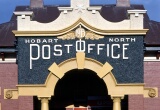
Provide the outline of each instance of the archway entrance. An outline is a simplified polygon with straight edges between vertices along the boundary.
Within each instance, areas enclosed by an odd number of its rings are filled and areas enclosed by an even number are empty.
[[[75,69],[66,73],[63,78],[59,80],[57,84],[54,92],[56,100],[55,101],[55,107],[59,108],[60,107],[65,107],[73,104],[73,105],[77,107],[82,106],[90,106],[89,98],[95,96],[95,97],[98,96],[108,97],[107,99],[111,101],[112,102],[111,98],[108,95],[107,88],[105,84],[102,79],[99,78],[96,73],[90,70],[86,69],[81,70]],[[60,104],[59,102],[60,100]]]
[[[127,98],[123,97],[131,94],[137,95],[138,94],[143,94],[145,98],[146,97],[157,97],[157,88],[146,88],[145,89],[144,84],[140,83],[139,84],[135,83],[131,84],[118,84],[115,77],[114,76],[111,71],[114,68],[107,62],[103,64],[93,59],[85,57],[85,53],[81,52],[76,53],[76,58],[72,58],[67,60],[57,65],[55,62],[47,69],[51,72],[48,75],[44,84],[30,85],[19,85],[18,84],[17,89],[4,89],[5,95],[9,95],[7,91],[12,91],[13,95],[12,99],[17,99],[19,95],[20,96],[34,96],[34,110],[47,110],[52,109],[56,109],[57,104],[62,104],[57,107],[61,106],[60,107],[60,109],[65,109],[64,107],[70,104],[70,102],[76,106],[82,105],[89,106],[89,95],[92,94],[97,93],[96,97],[100,98],[99,94],[103,96],[103,92],[99,92],[104,89],[95,88],[103,85],[103,83],[96,83],[92,82],[93,85],[87,86],[88,84],[84,79],[77,84],[82,84],[82,88],[84,85],[84,88],[78,90],[74,88],[74,93],[72,92],[71,91],[67,92],[65,90],[59,89],[57,88],[67,88],[67,82],[69,82],[75,78],[72,75],[81,74],[79,75],[83,74],[83,78],[85,75],[87,80],[96,81],[96,80],[93,80],[92,75],[98,77],[97,82],[99,79],[100,80],[106,84],[104,91],[106,92],[104,95],[106,97],[105,101],[107,101],[111,99],[114,101],[108,101],[113,103],[113,110],[122,110],[120,109],[127,110],[128,108],[128,103]],[[72,100],[71,101],[67,100],[65,103],[65,96],[70,96]],[[90,87],[94,87],[94,91],[93,88],[86,89],[88,90],[92,90],[89,92],[85,92],[86,87]],[[71,74],[72,78],[67,78],[65,82],[65,78],[71,76],[67,74]],[[63,82],[62,86],[58,87],[58,86],[60,82]],[[92,73],[91,77],[87,78],[86,74],[87,75],[91,74]],[[76,85],[72,87],[67,89],[72,90]],[[85,99],[87,94],[87,101],[82,101]],[[112,105],[111,108],[106,109],[108,110],[112,110]],[[91,106],[91,109],[94,110],[93,106]],[[66,94],[71,92],[72,94],[73,95],[68,94]],[[88,69],[89,72],[86,72],[86,69]],[[95,99],[98,100],[95,97],[91,99]],[[74,82],[72,82],[72,85],[74,85]],[[79,86],[80,89],[81,85],[77,85]],[[77,94],[79,93],[84,93],[82,94]],[[98,92],[95,91],[98,90]],[[81,83],[84,82],[86,83]],[[60,95],[63,94],[62,96]]]
[[[74,105],[75,107],[79,107],[84,106],[82,107],[87,107],[88,110],[98,110],[96,109],[105,110],[112,110],[113,108],[113,101],[109,95],[108,96],[108,91],[105,83],[103,79],[99,78],[99,76],[94,71],[87,69],[80,69],[82,70],[76,69],[75,69],[68,71],[57,83],[54,92],[54,96],[52,96],[50,101],[49,102],[49,110],[63,110],[70,109],[74,110],[71,107],[67,108],[66,107],[70,105]],[[38,110],[38,105],[40,105],[40,103],[35,97],[34,102],[34,110]],[[123,101],[122,102],[122,106],[125,102],[125,106],[123,107],[127,108],[128,106],[127,100]],[[126,110],[128,109],[124,109],[122,110]]]

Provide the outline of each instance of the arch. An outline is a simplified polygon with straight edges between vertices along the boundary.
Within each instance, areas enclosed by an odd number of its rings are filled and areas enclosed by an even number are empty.
[[[76,58],[72,58],[64,61],[58,65],[55,63],[52,64],[48,69],[50,72],[50,74],[46,81],[46,87],[49,86],[53,87],[52,88],[52,91],[54,91],[56,84],[58,80],[54,81],[52,80],[51,82],[51,79],[58,78],[56,79],[61,79],[64,75],[67,72],[73,69],[88,69],[93,71],[96,72],[99,77],[103,79],[105,83],[108,90],[108,95],[110,95],[112,97],[118,96],[120,97],[124,97],[124,95],[135,94],[144,94],[145,97],[144,88],[144,84],[140,83],[122,84],[118,84],[114,76],[111,71],[114,68],[107,62],[104,64],[101,63],[93,59],[85,57],[85,53],[81,52],[79,52],[76,54]],[[53,93],[52,95],[54,95]],[[51,75],[52,74],[54,75]]]
[[[65,74],[66,73],[71,70],[76,69],[88,69],[94,71],[98,76],[104,80],[106,79],[106,78],[110,80],[111,81],[104,81],[106,85],[107,88],[109,84],[110,85],[108,89],[112,88],[112,86],[116,86],[117,82],[111,71],[113,68],[110,64],[106,62],[104,65],[101,63],[95,60],[90,58],[86,58],[85,55],[86,54],[82,52],[78,52],[76,55],[76,58],[72,58],[64,61],[58,65],[55,63],[54,63],[50,66],[48,70],[50,71],[50,74],[49,74],[45,84],[46,84],[47,88],[49,86],[50,88],[50,85],[53,89],[52,90],[54,91],[56,85],[58,81],[59,80],[52,80],[55,79],[61,79]],[[111,75],[106,75],[109,74]]]

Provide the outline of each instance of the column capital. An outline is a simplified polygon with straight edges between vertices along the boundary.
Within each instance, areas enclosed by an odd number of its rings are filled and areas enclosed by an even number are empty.
[[[51,97],[38,97],[38,100],[51,100]]]
[[[113,102],[121,102],[121,98],[119,97],[115,97],[114,99],[113,97]]]
[[[110,97],[113,99],[113,110],[121,110],[121,99],[125,98],[123,97],[125,96],[114,96]]]
[[[122,95],[116,95],[118,96],[114,95],[116,96],[111,96],[112,101],[114,98],[115,100],[118,99],[124,99],[124,96]]]
[[[40,99],[42,103],[45,102],[43,103],[47,102],[49,102],[47,101],[51,99],[51,97],[38,97],[39,101]]]

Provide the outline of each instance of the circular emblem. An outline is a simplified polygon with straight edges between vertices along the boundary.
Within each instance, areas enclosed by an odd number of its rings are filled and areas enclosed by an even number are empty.
[[[148,95],[152,98],[156,96],[156,90],[154,89],[150,89],[148,93]]]
[[[75,32],[75,36],[80,39],[84,38],[86,34],[85,29],[84,29],[80,27],[76,29]]]
[[[11,90],[7,90],[5,96],[7,99],[11,99],[13,96],[13,94]]]

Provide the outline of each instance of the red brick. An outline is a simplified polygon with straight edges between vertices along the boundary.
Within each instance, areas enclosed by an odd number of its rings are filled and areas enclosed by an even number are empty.
[[[18,79],[17,64],[0,64],[0,85],[2,93],[0,96],[0,101],[2,110],[33,110],[33,98],[31,97],[19,97],[18,101],[17,99],[12,100],[8,99],[4,99],[4,92],[3,94],[4,89],[16,89],[16,85],[18,84]]]
[[[143,100],[143,96],[141,95],[129,95],[128,101],[130,102],[128,102],[129,108],[128,106],[129,110],[144,110],[144,107],[143,102],[144,104]]]
[[[33,97],[19,97],[19,110],[33,110]]]
[[[159,93],[158,93],[160,97],[160,62],[144,62],[144,77],[145,87],[158,87],[159,91]],[[144,109],[147,110],[160,110],[160,98],[145,98],[144,101]]]

